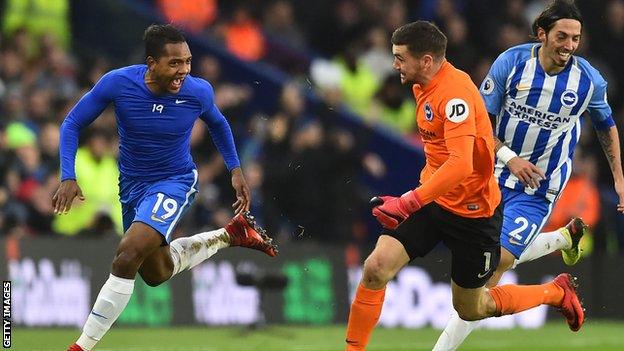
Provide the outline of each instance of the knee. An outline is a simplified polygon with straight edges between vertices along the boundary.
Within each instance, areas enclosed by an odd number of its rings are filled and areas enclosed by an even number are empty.
[[[155,287],[163,283],[171,278],[172,274],[173,267],[167,269],[167,265],[158,264],[154,264],[154,262],[144,262],[139,269],[139,273],[144,281],[148,286]]]
[[[458,314],[461,319],[467,321],[473,321],[482,319],[483,317],[479,311],[479,307],[474,305],[464,304],[458,303],[454,303],[454,307]]]
[[[482,319],[494,315],[493,311],[488,311],[487,293],[480,298],[477,303],[465,301],[453,301],[453,305],[458,314],[460,318],[466,321],[473,321]]]
[[[120,246],[118,249],[115,257],[112,264],[113,272],[118,271],[136,271],[142,262],[143,258],[139,250],[131,247],[126,247]]]
[[[394,274],[390,268],[387,262],[385,262],[383,258],[373,256],[369,256],[366,260],[364,264],[363,280],[367,286],[374,288],[381,288],[386,285],[386,283],[394,277]]]
[[[140,273],[141,276],[143,280],[148,286],[152,287],[156,287],[168,280],[168,278],[158,277],[149,276],[146,274]]]

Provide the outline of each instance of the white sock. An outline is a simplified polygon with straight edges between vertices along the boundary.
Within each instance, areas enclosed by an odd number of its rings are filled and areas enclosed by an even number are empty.
[[[569,244],[565,237],[561,233],[561,229],[550,232],[545,232],[539,233],[532,243],[530,243],[520,257],[516,262],[516,265],[522,263],[531,261],[551,253],[557,250],[565,249],[569,248]]]
[[[93,308],[83,328],[83,331],[76,343],[85,351],[90,351],[109,329],[119,316],[126,306],[132,294],[134,286],[134,279],[127,279],[114,276],[111,273],[108,279],[100,290]]]
[[[222,228],[214,231],[200,233],[189,237],[179,238],[170,242],[170,251],[174,266],[172,277],[176,274],[186,269],[190,269],[212,256],[220,249],[229,246],[229,234]]]
[[[461,319],[455,310],[453,313],[445,328],[434,346],[432,351],[452,351],[457,349],[471,332],[477,327],[480,321],[466,321]]]

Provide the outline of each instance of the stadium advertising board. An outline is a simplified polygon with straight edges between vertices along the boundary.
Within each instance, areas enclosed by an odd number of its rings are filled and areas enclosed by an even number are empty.
[[[263,323],[329,324],[345,322],[352,297],[361,275],[361,267],[345,267],[343,248],[319,246],[307,243],[282,245],[278,259],[271,259],[253,251],[237,248],[223,250],[190,272],[182,273],[173,280],[154,288],[137,279],[132,299],[118,321],[119,325],[137,325],[158,326],[200,324],[205,325],[241,325],[256,326]],[[13,247],[12,251],[4,250],[0,255],[2,280],[11,281],[12,321],[17,326],[68,326],[81,327],[101,286],[109,274],[111,257],[117,242],[116,238],[83,240],[43,238],[29,238],[16,245],[2,242],[4,248]],[[396,279],[389,284],[379,324],[385,327],[418,328],[428,326],[443,328],[452,309],[448,271],[450,255],[443,250],[434,252],[430,258],[418,260],[400,272]],[[624,296],[624,282],[609,280],[624,263],[623,258],[584,260],[571,271],[581,277],[581,293],[591,317],[624,318],[624,307],[620,302]],[[503,283],[538,283],[549,279],[561,271],[568,271],[557,257],[548,257],[540,261],[526,264],[503,277]],[[487,328],[539,328],[549,318],[561,318],[553,309],[542,307],[527,312],[485,321],[480,325]]]

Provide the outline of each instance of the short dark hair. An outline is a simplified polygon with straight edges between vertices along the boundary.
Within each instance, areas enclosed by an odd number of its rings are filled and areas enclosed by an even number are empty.
[[[402,26],[395,30],[392,35],[391,42],[395,45],[406,45],[410,53],[417,57],[429,52],[434,54],[435,58],[441,58],[445,56],[447,41],[446,37],[434,23],[420,20]]]
[[[583,24],[583,20],[580,11],[573,0],[553,0],[535,20],[532,26],[533,35],[536,39],[537,37],[538,28],[542,28],[547,34],[554,26],[555,22],[561,19],[571,19],[576,20]]]
[[[178,43],[187,42],[181,30],[170,24],[152,24],[145,30],[143,38],[145,45],[145,56],[146,58],[150,56],[156,59],[163,54],[165,45],[171,43]]]

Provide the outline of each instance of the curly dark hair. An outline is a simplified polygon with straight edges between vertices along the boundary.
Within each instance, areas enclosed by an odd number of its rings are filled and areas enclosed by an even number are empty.
[[[146,58],[150,56],[157,60],[164,52],[165,45],[171,43],[181,43],[186,41],[182,31],[176,27],[170,24],[152,24],[145,30],[143,38],[145,45],[145,56]]]

